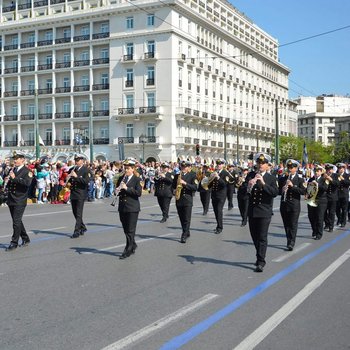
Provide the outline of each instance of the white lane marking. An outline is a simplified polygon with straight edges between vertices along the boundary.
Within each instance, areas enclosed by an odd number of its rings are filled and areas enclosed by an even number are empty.
[[[201,298],[178,310],[173,313],[166,316],[143,328],[112,344],[111,344],[101,350],[119,350],[124,348],[132,344],[141,339],[146,337],[162,328],[179,319],[184,317],[218,297],[218,295],[214,294],[207,294]]]
[[[34,230],[32,230],[27,233],[33,233],[34,235],[35,231],[47,231],[49,231],[47,232],[56,230],[60,229],[63,229],[67,227],[57,227],[55,228],[51,228],[41,229],[37,229],[33,231]]]
[[[47,212],[45,212],[34,214],[30,214],[22,215],[25,217],[29,217],[38,216],[45,215],[58,214],[63,213],[72,212],[72,210],[65,210],[61,211]]]
[[[303,243],[298,246],[292,251],[282,255],[272,260],[272,262],[281,262],[298,253],[308,247],[312,243]]]
[[[233,349],[236,350],[249,350],[253,349],[262,341],[300,305],[308,297],[334,272],[347,260],[350,258],[350,250],[348,250],[308,284],[297,294],[289,301],[258,328]]]
[[[169,233],[167,234],[162,235],[155,237],[148,238],[137,240],[136,239],[136,243],[142,243],[144,242],[153,240],[159,237],[164,237],[172,235],[174,235],[174,233]],[[95,250],[102,251],[108,251],[116,248],[120,248],[125,247],[125,244],[126,243],[118,245],[109,247],[98,249]],[[89,255],[90,254],[94,254],[94,252],[81,252],[81,254],[85,254]]]
[[[0,238],[4,238],[11,237],[11,235],[3,235],[5,236],[0,236]]]

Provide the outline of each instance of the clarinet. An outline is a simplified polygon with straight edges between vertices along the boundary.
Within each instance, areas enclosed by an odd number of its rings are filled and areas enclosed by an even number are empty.
[[[124,175],[119,185],[115,190],[114,193],[114,197],[112,201],[111,206],[116,206],[118,197],[121,190],[121,184],[124,183],[125,183],[126,176]]]
[[[288,181],[292,180],[291,179],[291,174],[290,174],[287,179],[286,182],[287,183],[283,186],[282,191],[282,199],[284,202],[287,201],[288,183],[287,185]]]

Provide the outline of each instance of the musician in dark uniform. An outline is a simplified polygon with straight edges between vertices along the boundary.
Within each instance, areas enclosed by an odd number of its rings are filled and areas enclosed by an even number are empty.
[[[198,180],[196,178],[196,173],[191,171],[192,162],[186,161],[182,161],[180,164],[181,170],[179,174],[175,175],[173,182],[173,187],[175,190],[176,206],[177,210],[180,220],[182,228],[181,243],[186,243],[186,241],[190,235],[190,230],[191,218],[193,203],[193,197],[197,189]]]
[[[216,171],[211,174],[208,187],[211,189],[211,194],[212,204],[214,211],[217,224],[216,228],[214,230],[214,234],[220,234],[223,229],[223,210],[227,194],[227,184],[229,175],[227,171],[223,169],[225,164],[225,160],[219,158],[216,162]]]
[[[246,179],[247,185],[247,192],[250,194],[248,212],[249,224],[250,233],[256,249],[256,264],[255,272],[262,272],[266,263],[265,259],[268,240],[267,238],[269,225],[273,214],[273,200],[278,194],[278,190],[276,178],[267,172],[269,167],[268,164],[272,159],[269,155],[262,153],[257,153],[254,158],[257,164],[258,170],[248,174]]]
[[[334,171],[334,164],[325,164],[326,173],[329,180],[329,184],[327,190],[327,207],[324,219],[325,225],[324,229],[328,229],[329,232],[333,232],[335,219],[336,208],[338,200],[338,192],[339,184],[338,175]]]
[[[132,254],[134,254],[137,247],[135,240],[135,236],[138,218],[140,210],[140,203],[139,198],[142,194],[142,189],[140,176],[135,167],[137,161],[132,158],[128,158],[123,163],[125,171],[124,176],[120,176],[117,182],[117,186],[116,191],[118,192],[119,200],[118,208],[120,221],[121,221],[126,239],[126,245],[123,252],[119,258],[122,259],[128,258]]]
[[[235,193],[235,189],[236,183],[238,179],[238,173],[235,169],[235,165],[234,164],[230,164],[228,167],[227,171],[229,175],[228,174],[227,189],[227,196],[228,206],[228,210],[232,210],[234,208],[233,201],[233,194]]]
[[[71,238],[77,238],[85,233],[87,229],[83,221],[83,213],[84,203],[87,196],[88,187],[91,174],[87,167],[83,164],[86,158],[83,154],[75,154],[74,158],[75,166],[69,170],[68,175],[69,179],[68,182],[70,185],[70,200],[73,213],[76,221],[74,231]]]
[[[154,195],[157,197],[158,203],[162,212],[162,219],[160,220],[160,224],[166,222],[169,216],[169,210],[171,201],[173,194],[172,187],[174,176],[169,170],[170,168],[169,164],[165,162],[161,164],[161,169],[156,175],[154,179],[155,183],[155,191]]]
[[[248,215],[249,195],[247,192],[247,182],[245,182],[246,177],[248,173],[248,167],[242,167],[242,172],[239,177],[237,181],[236,186],[238,188],[237,193],[237,197],[238,205],[240,213],[242,219],[241,226],[242,227],[246,226],[247,222]]]
[[[306,189],[303,178],[298,176],[298,169],[301,165],[296,160],[290,159],[285,162],[289,172],[279,178],[279,190],[281,197],[280,211],[284,226],[287,240],[287,249],[291,252],[294,248],[297,234],[299,214],[301,209],[300,202],[300,197],[305,194]]]
[[[308,209],[308,216],[312,229],[312,237],[316,240],[321,240],[323,233],[323,224],[325,212],[327,208],[327,195],[328,181],[327,176],[323,167],[317,165],[314,169],[316,175],[308,180],[308,185],[313,182],[317,187],[317,194],[315,198],[315,205],[309,205],[312,203],[308,203],[307,207]]]
[[[337,174],[339,182],[338,191],[338,199],[336,211],[337,219],[337,224],[341,227],[345,227],[347,219],[348,208],[349,196],[349,192],[350,180],[349,175],[345,171],[346,165],[343,163],[337,163],[336,165],[338,169],[338,173]]]
[[[202,186],[202,182],[204,178],[210,179],[209,178],[211,173],[210,172],[207,164],[203,164],[202,166],[201,175],[199,181],[198,187],[198,191],[200,195],[200,199],[202,204],[203,210],[203,215],[207,215],[209,208],[211,195],[211,191],[208,187],[208,184],[204,185],[204,187]]]
[[[12,251],[17,248],[20,236],[22,240],[21,246],[26,246],[31,242],[22,221],[23,215],[27,204],[28,190],[32,180],[33,175],[25,165],[25,155],[19,151],[13,155],[14,162],[14,166],[10,171],[8,175],[5,179],[6,185],[8,192],[7,204],[9,208],[13,225],[13,233],[10,244],[5,251]]]

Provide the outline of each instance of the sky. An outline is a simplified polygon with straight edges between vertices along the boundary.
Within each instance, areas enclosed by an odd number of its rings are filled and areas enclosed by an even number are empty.
[[[259,27],[277,40],[280,46],[279,51],[280,62],[291,70],[289,77],[289,98],[294,98],[300,96],[316,96],[324,94],[334,94],[344,96],[350,93],[350,0],[229,0],[231,4],[248,17]],[[348,28],[307,40],[292,44],[283,46],[298,40],[338,29],[349,25]]]

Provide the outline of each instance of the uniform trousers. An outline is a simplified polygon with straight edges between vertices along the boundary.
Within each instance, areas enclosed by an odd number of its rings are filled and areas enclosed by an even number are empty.
[[[268,230],[271,219],[271,215],[270,217],[249,217],[249,227],[252,239],[254,243],[256,251],[256,256],[258,265],[265,266],[266,262],[265,260],[268,240]]]
[[[247,195],[241,196],[238,195],[237,197],[239,210],[242,220],[242,224],[244,224],[244,226],[247,222],[248,211],[249,203],[249,197],[245,198],[246,196]]]
[[[333,229],[334,225],[336,209],[337,204],[337,200],[330,200],[330,198],[327,202],[327,207],[325,213],[324,219],[325,223],[325,226],[331,229]]]
[[[176,204],[177,210],[182,228],[182,234],[187,237],[190,235],[191,213],[192,215],[192,205],[189,205],[185,206]]]
[[[84,200],[78,199],[71,199],[71,205],[73,213],[74,216],[76,221],[75,225],[74,232],[79,233],[83,230],[84,232],[86,229],[86,227],[83,221],[83,216]]]
[[[323,234],[323,227],[324,215],[327,208],[327,202],[321,202],[323,203],[318,203],[318,207],[313,207],[309,205],[307,206],[308,208],[308,216],[312,229],[312,236],[315,237],[321,238]]]
[[[20,205],[14,206],[10,205],[9,208],[13,223],[13,235],[11,241],[12,244],[18,245],[19,237],[21,237],[24,242],[29,241],[30,241],[28,234],[27,234],[24,226],[22,220],[26,205]]]
[[[338,199],[336,211],[337,219],[339,220],[337,220],[340,225],[344,226],[346,225],[348,208],[348,204],[349,198],[345,197],[341,197]]]
[[[294,247],[297,233],[298,225],[298,221],[300,213],[300,207],[296,210],[287,210],[285,209],[283,204],[281,204],[280,211],[285,230],[286,235],[287,239],[287,245],[292,245],[290,246]]]
[[[122,224],[123,230],[126,237],[126,244],[125,251],[130,251],[136,246],[135,237],[136,230],[138,217],[139,216],[139,212],[119,212],[119,217]]]
[[[223,199],[219,198],[212,198],[212,205],[214,210],[215,216],[217,223],[217,227],[215,228],[221,231],[223,230],[223,210],[226,198]]]
[[[204,192],[200,192],[200,198],[203,208],[203,213],[206,215],[209,209],[210,201],[210,191],[206,191]]]
[[[171,199],[173,197],[163,197],[157,196],[158,203],[162,212],[162,216],[167,219],[169,216],[169,210]]]
[[[231,185],[227,185],[227,195],[228,205],[228,209],[232,209],[234,207],[233,204],[233,194],[235,190],[235,186],[233,184]]]

